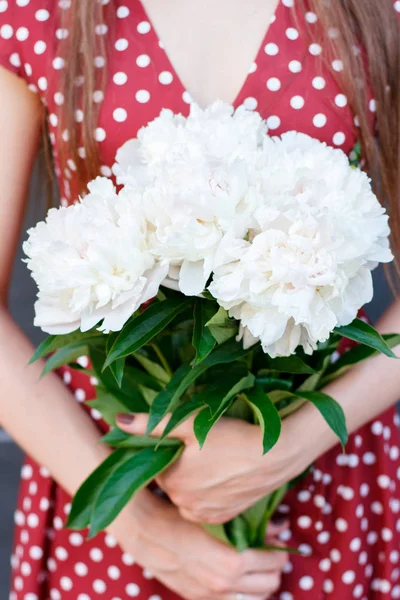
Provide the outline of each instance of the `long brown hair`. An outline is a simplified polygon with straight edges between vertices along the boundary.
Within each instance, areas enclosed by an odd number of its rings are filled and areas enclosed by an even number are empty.
[[[323,25],[324,40],[341,59],[344,67],[340,73],[334,73],[347,97],[353,114],[357,116],[362,153],[365,166],[375,181],[378,194],[383,204],[388,206],[391,218],[392,239],[393,247],[400,258],[400,27],[393,6],[393,0],[300,0],[301,10],[314,10]],[[99,160],[97,147],[93,135],[98,115],[98,105],[93,102],[93,93],[106,82],[100,74],[106,71],[95,67],[95,58],[99,56],[106,60],[106,49],[101,35],[96,35],[96,27],[104,23],[103,5],[97,0],[72,0],[68,26],[69,36],[60,42],[66,66],[63,72],[63,84],[65,101],[59,127],[69,130],[68,155],[77,163],[81,189],[99,172]],[[371,130],[366,91],[369,85],[376,103],[376,131]],[[79,100],[82,104],[85,117],[82,126],[82,139],[78,140],[76,134],[75,113]],[[75,84],[83,76],[84,84],[80,86]],[[78,150],[80,145],[84,147],[84,154]],[[336,30],[340,35],[331,35]]]

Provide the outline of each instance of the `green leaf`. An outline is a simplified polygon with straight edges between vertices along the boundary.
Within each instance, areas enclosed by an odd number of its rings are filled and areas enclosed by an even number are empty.
[[[315,370],[308,365],[299,357],[294,355],[287,357],[279,357],[272,359],[267,357],[267,368],[270,370],[293,374],[314,374]]]
[[[261,386],[266,393],[276,390],[280,390],[289,391],[292,387],[293,383],[291,380],[275,377],[263,376],[259,373],[256,378],[256,383]]]
[[[96,342],[96,340],[100,342],[104,339],[104,334],[92,330],[84,333],[78,330],[69,334],[61,335],[51,335],[48,337],[38,346],[29,362],[31,364],[51,353],[64,347],[76,342],[81,342],[87,344],[91,344]]]
[[[100,412],[104,420],[110,425],[114,426],[116,423],[116,416],[118,413],[135,412],[134,407],[129,398],[127,403],[123,394],[118,398],[110,391],[97,385],[96,392],[96,398],[85,403],[92,408]]]
[[[196,417],[194,421],[194,430],[195,436],[198,442],[201,450],[210,431],[215,424],[224,413],[229,407],[232,400],[230,397],[225,402],[221,402],[220,410],[212,416],[209,410],[206,409],[200,412]]]
[[[289,484],[286,483],[282,486],[267,496],[267,507],[265,512],[259,529],[258,546],[265,548],[265,537],[270,520],[273,515],[285,496],[289,488]],[[269,549],[273,549],[272,547]]]
[[[230,318],[228,312],[224,309],[221,306],[218,311],[206,324],[210,331],[213,337],[214,337],[218,344],[222,344],[237,334],[238,329],[238,325],[235,320]]]
[[[293,392],[290,392],[285,390],[281,390],[277,389],[279,390],[273,390],[268,393],[269,398],[270,398],[274,405],[278,405],[292,398],[293,398]]]
[[[144,386],[139,386],[140,391],[144,398],[149,408],[151,407],[157,394],[157,391],[148,388]]]
[[[234,400],[227,410],[224,416],[232,418],[240,419],[249,423],[254,423],[254,413],[251,407],[248,402],[244,399],[244,395],[239,394]]]
[[[91,516],[90,539],[103,530],[113,521],[135,493],[142,489],[173,462],[177,459],[183,448],[183,443],[178,447],[161,447],[156,451],[152,448],[145,448],[112,470],[104,484],[100,490],[95,502]]]
[[[262,431],[263,439],[263,453],[265,454],[273,448],[279,439],[281,432],[281,420],[278,412],[273,402],[260,386],[256,386],[255,388],[246,393],[245,397],[253,408],[256,414]]]
[[[109,366],[112,362],[118,359],[131,354],[136,351],[151,340],[155,336],[163,330],[169,323],[189,305],[189,300],[185,297],[179,297],[179,299],[170,299],[160,302],[155,302],[125,325],[113,345],[105,363],[105,367]]]
[[[205,410],[200,412],[195,419],[194,424],[194,430],[196,438],[202,448],[211,429],[227,410],[235,396],[244,390],[253,387],[255,378],[253,374],[248,373],[242,377],[243,369],[235,369],[236,372],[229,375],[223,380],[214,384],[202,392],[205,402],[209,410]]]
[[[207,357],[216,345],[216,341],[206,324],[212,317],[216,310],[216,307],[208,301],[196,297],[193,314],[194,319],[192,343],[196,351],[196,355],[193,363],[194,365],[199,363]]]
[[[330,363],[331,357],[329,354],[323,358],[322,363],[319,370],[313,375],[311,375],[307,378],[303,382],[297,389],[296,394],[299,391],[313,391],[318,389],[322,387],[321,385],[321,381]]]
[[[92,365],[92,367],[98,380],[103,384],[103,386],[109,389],[118,389],[118,386],[114,376],[110,368],[103,370],[104,363],[106,358],[106,345],[95,347],[91,347],[89,350],[89,355]]]
[[[246,520],[242,515],[239,515],[229,522],[228,531],[228,536],[231,542],[238,552],[242,552],[248,548],[250,544],[250,534],[248,524]]]
[[[313,404],[321,414],[331,429],[339,438],[343,447],[347,444],[348,438],[345,415],[342,408],[338,402],[328,395],[320,391],[306,392],[295,391],[295,395],[305,399]]]
[[[96,398],[87,402],[90,407],[96,409],[102,414],[104,420],[113,427],[116,423],[115,419],[118,413],[144,413],[148,412],[149,408],[142,395],[138,389],[133,388],[129,395],[118,389],[107,389],[101,386],[96,386]]]
[[[120,387],[122,386],[122,378],[123,380],[125,362],[126,358],[125,357],[120,359],[119,359],[110,365],[110,370],[114,377],[119,388]]]
[[[133,386],[143,386],[150,389],[155,391],[159,391],[163,388],[163,384],[156,378],[152,376],[147,373],[135,368],[130,365],[126,365],[125,368],[122,384],[123,389],[132,387]]]
[[[88,354],[88,338],[84,341],[79,341],[73,342],[64,347],[63,347],[56,351],[49,357],[45,364],[42,374],[43,376],[55,369],[74,361],[81,356]]]
[[[380,352],[392,358],[397,358],[396,356],[382,336],[380,335],[378,331],[371,326],[360,319],[355,319],[351,324],[335,329],[335,332],[343,337],[371,347]]]
[[[170,377],[163,367],[147,358],[147,357],[137,352],[134,352],[133,356],[145,370],[150,375],[160,383],[161,387],[166,385],[170,379]]]
[[[224,524],[202,524],[202,527],[211,535],[215,538],[227,544],[231,545],[231,543],[227,535]]]
[[[168,412],[172,412],[174,410],[182,396],[191,384],[211,367],[220,364],[232,363],[242,358],[252,349],[243,349],[242,345],[235,341],[231,340],[213,350],[203,361],[196,366],[192,367],[190,363],[185,363],[176,371],[167,385],[158,395],[155,399],[151,407],[147,433],[151,433]],[[233,363],[230,368],[234,368]]]
[[[131,367],[125,367],[121,387],[119,388],[114,376],[111,371],[110,366],[103,371],[103,367],[105,356],[105,349],[98,347],[89,349],[89,354],[96,376],[101,383],[105,391],[113,396],[120,403],[126,407],[122,412],[149,412],[149,406],[140,390],[136,380],[130,379]],[[114,419],[108,422],[114,423]]]
[[[197,411],[205,408],[204,399],[204,392],[201,392],[190,399],[181,403],[173,412],[161,437],[161,441],[162,440],[184,421]]]
[[[342,354],[338,360],[333,363],[331,363],[327,370],[326,374],[329,375],[350,367],[371,357],[379,353],[378,351],[371,347],[362,345],[357,345]],[[392,348],[400,344],[400,335],[396,334],[387,334],[382,336],[389,347]]]
[[[133,456],[134,452],[127,450],[117,450],[110,455],[85,481],[80,487],[73,500],[71,509],[67,523],[68,528],[77,530],[86,528],[90,523],[92,507],[95,501],[101,487],[114,470]]]
[[[260,539],[262,536],[262,544],[264,543],[265,535],[265,527],[263,528],[265,514],[268,508],[269,496],[266,496],[260,500],[254,505],[245,510],[241,515],[246,521],[248,525],[249,539],[249,543],[250,547],[255,547],[260,544]],[[263,531],[261,532],[262,527]]]
[[[149,419],[147,429],[147,433],[151,433],[153,430],[165,416],[175,408],[180,398],[189,386],[197,377],[196,369],[202,366],[201,364],[197,367],[192,368],[190,363],[185,363],[179,367],[172,377],[167,385],[155,398],[151,406]]]
[[[173,447],[177,448],[181,443],[179,440],[168,438],[164,440],[154,437],[131,435],[115,427],[101,438],[101,442],[115,448],[132,448],[141,449],[149,447],[155,448],[159,445]]]

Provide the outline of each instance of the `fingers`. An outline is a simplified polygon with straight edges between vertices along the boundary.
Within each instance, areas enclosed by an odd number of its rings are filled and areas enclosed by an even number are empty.
[[[121,413],[117,415],[116,421],[119,428],[124,431],[133,435],[146,435],[149,415],[141,413]],[[181,439],[184,441],[189,437],[192,430],[192,420],[190,419],[179,426],[169,435],[166,437],[171,437]],[[150,434],[153,437],[161,437],[163,434],[169,420],[170,414],[164,418]]]
[[[244,563],[244,569],[245,573],[267,573],[275,571],[282,571],[282,570],[288,561],[289,557],[287,552],[281,551],[259,550],[252,550],[250,549],[243,552],[242,556]]]
[[[286,553],[271,551],[249,550],[239,553],[225,546],[219,558],[217,556],[214,562],[215,571],[206,575],[207,584],[211,592],[208,597],[223,600],[268,600],[280,587],[282,570],[286,563],[287,559]]]
[[[280,586],[281,577],[280,576],[280,572],[275,572],[260,574],[248,574],[241,577],[237,585],[238,589],[240,589],[242,594],[246,594],[246,598],[251,594],[267,597],[267,593],[274,593]]]

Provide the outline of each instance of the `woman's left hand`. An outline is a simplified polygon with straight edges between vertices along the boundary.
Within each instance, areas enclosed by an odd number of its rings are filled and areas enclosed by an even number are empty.
[[[180,459],[157,478],[157,482],[178,508],[185,519],[196,522],[217,524],[226,522],[241,513],[269,493],[275,490],[302,471],[302,466],[298,466],[298,454],[293,443],[286,443],[286,438],[283,431],[277,444],[266,456],[262,456],[262,441],[260,428],[240,420],[223,417],[211,430],[201,451],[193,432],[193,419],[188,420],[172,432],[170,437],[181,439],[186,445]],[[148,418],[145,414],[119,415],[117,423],[121,429],[134,435],[145,435]],[[169,419],[165,419],[153,432],[152,436],[160,437]]]

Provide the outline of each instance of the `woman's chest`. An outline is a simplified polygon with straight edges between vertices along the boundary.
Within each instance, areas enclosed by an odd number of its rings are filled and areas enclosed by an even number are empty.
[[[243,22],[243,37],[246,41],[246,57],[239,66],[236,59],[231,61],[218,50],[219,66],[213,70],[206,66],[197,72],[205,83],[210,72],[209,90],[218,90],[215,73],[227,69],[224,99],[234,101],[235,106],[243,104],[249,109],[258,111],[267,121],[271,134],[277,135],[289,130],[297,130],[350,152],[358,135],[347,100],[336,79],[340,75],[342,64],[340,56],[332,56],[321,39],[321,30],[317,16],[311,12],[294,17],[291,0],[280,0],[271,23],[264,22],[258,29],[252,58],[248,38],[252,20]],[[192,72],[196,76],[196,67],[183,69],[179,60],[179,48],[184,53],[185,43],[189,43],[186,32],[180,42],[179,31],[175,45],[172,38],[173,20],[167,28],[163,25],[171,50],[167,53],[166,48],[150,17],[150,1],[146,10],[139,0],[116,0],[105,5],[107,27],[96,27],[96,35],[103,36],[108,58],[96,57],[94,69],[105,73],[106,85],[94,92],[93,101],[100,111],[98,124],[93,134],[98,143],[103,175],[109,175],[117,149],[128,139],[136,136],[138,129],[156,117],[163,108],[187,114],[190,108],[191,96],[185,78]],[[67,130],[60,138],[56,135],[59,125],[59,117],[64,108],[58,73],[67,67],[57,54],[57,39],[61,34],[55,14],[51,14],[42,31],[36,31],[25,44],[22,58],[28,65],[26,77],[32,86],[36,86],[48,107],[50,132],[56,156],[56,166],[64,202],[73,200],[75,175],[73,168],[61,172],[58,166],[59,145],[70,138]],[[46,40],[53,36],[54,44],[47,43],[45,51],[38,56],[35,52],[35,44],[41,37]],[[76,112],[76,126],[79,136],[85,117],[82,110]],[[211,65],[213,56],[212,49],[197,52]],[[195,47],[199,46],[202,28],[199,21]],[[239,33],[235,31],[238,47],[241,42]],[[219,24],[223,22],[223,14],[218,13]],[[227,16],[226,22],[228,29],[232,22]],[[221,32],[226,40],[230,32]],[[217,48],[216,37],[212,43]],[[234,81],[230,90],[228,83]],[[77,84],[84,85],[83,79]]]

